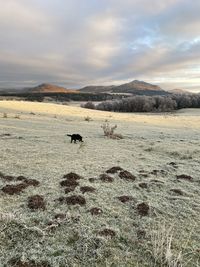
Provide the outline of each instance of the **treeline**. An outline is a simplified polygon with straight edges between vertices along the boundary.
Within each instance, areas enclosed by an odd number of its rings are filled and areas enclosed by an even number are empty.
[[[200,94],[196,95],[193,94],[189,95],[184,95],[172,94],[174,95],[162,96],[135,96],[129,97],[119,100],[108,101],[104,101],[96,105],[92,102],[88,102],[81,107],[87,108],[107,111],[122,112],[168,112],[179,109],[186,108],[200,108]]]
[[[103,93],[96,94],[88,93],[41,93],[7,93],[3,92],[5,93],[0,93],[0,96],[18,98],[20,98],[27,101],[34,101],[43,102],[45,99],[45,97],[50,97],[52,100],[61,102],[74,101],[103,101],[116,99],[120,99],[126,96],[122,95],[114,95]]]

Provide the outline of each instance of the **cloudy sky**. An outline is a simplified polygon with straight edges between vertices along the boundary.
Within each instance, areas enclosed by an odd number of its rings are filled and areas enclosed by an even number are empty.
[[[165,89],[182,88],[195,92],[200,91],[200,0],[0,0],[0,88],[34,86],[43,82],[53,83],[70,88],[76,88],[91,84],[119,84],[136,79],[157,84]]]

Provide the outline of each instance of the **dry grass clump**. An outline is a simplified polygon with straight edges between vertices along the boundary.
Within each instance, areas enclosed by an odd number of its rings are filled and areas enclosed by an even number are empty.
[[[20,119],[20,115],[17,114],[13,117],[16,119]]]
[[[84,120],[88,122],[92,121],[92,118],[90,116],[86,116],[85,118],[84,116]]]
[[[45,210],[46,208],[46,204],[44,200],[44,197],[40,195],[32,195],[34,196],[30,196],[28,199],[28,207],[33,211],[40,209]]]
[[[123,139],[123,136],[120,134],[114,133],[114,132],[117,127],[117,125],[111,126],[110,126],[109,122],[106,121],[103,125],[101,125],[102,130],[103,128],[104,136],[105,136],[112,139]]]
[[[8,118],[8,114],[4,112],[3,114],[3,118]]]
[[[175,237],[174,227],[173,225],[167,226],[165,222],[159,222],[153,226],[153,228],[150,232],[150,238],[152,246],[151,252],[151,256],[153,257],[154,262],[154,266],[178,267],[188,266],[186,261],[185,263],[183,259],[183,258],[182,243],[178,249],[175,249],[174,243]],[[185,241],[188,243],[189,240]]]

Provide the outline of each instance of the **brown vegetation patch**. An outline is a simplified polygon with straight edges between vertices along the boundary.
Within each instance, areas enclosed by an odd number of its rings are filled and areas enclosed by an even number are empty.
[[[139,203],[136,208],[139,215],[143,216],[147,216],[149,213],[150,208],[148,204],[144,202],[140,203]]]
[[[100,180],[104,182],[113,182],[114,180],[114,178],[106,174],[102,174],[101,176],[100,174]]]
[[[65,194],[67,194],[74,191],[76,187],[77,186],[68,186],[70,187],[66,187],[65,190]]]
[[[114,231],[110,229],[106,228],[102,230],[99,232],[99,235],[108,237],[112,238],[116,236],[116,235],[115,231]]]
[[[79,185],[79,182],[75,181],[77,180],[72,180],[66,179],[68,180],[64,180],[60,182],[60,185],[63,187],[75,187]]]
[[[178,178],[176,179],[181,179],[185,180],[192,181],[193,179],[191,176],[183,174],[175,176]]]
[[[135,199],[131,196],[127,196],[126,195],[118,197],[117,196],[118,200],[119,200],[123,203],[125,203],[133,200]]]
[[[35,210],[40,209],[45,210],[46,208],[46,204],[44,200],[43,196],[39,195],[34,195],[28,198],[28,206],[31,210]]]
[[[7,185],[2,188],[2,191],[5,193],[10,195],[19,194],[26,188],[28,187],[28,185],[24,183],[19,183],[21,184],[13,185]]]
[[[49,263],[45,262],[37,263],[34,261],[22,261],[19,259],[12,259],[11,261],[10,259],[9,266],[12,267],[51,267]]]
[[[119,176],[121,179],[130,180],[131,181],[135,181],[136,177],[132,174],[129,172],[125,170],[121,171],[120,170]]]
[[[99,207],[95,207],[93,208],[92,208],[88,211],[93,215],[99,215],[103,213],[102,209],[98,208]]]
[[[76,205],[80,205],[82,206],[86,204],[86,201],[84,197],[80,195],[71,195],[73,196],[66,197],[64,201],[69,205],[74,205],[78,204]]]
[[[169,191],[173,192],[178,195],[184,195],[184,192],[180,189],[172,189]]]
[[[113,167],[107,170],[106,173],[114,174],[118,172],[118,171],[122,171],[124,169],[120,168],[122,167],[116,166],[114,167]]]
[[[149,188],[148,187],[148,184],[144,182],[138,184],[140,188],[145,189]]]
[[[78,180],[83,178],[79,175],[75,173],[71,172],[63,176],[63,178],[73,180]]]
[[[80,190],[83,194],[87,192],[91,192],[91,193],[97,190],[93,187],[89,186],[84,186],[80,188]]]

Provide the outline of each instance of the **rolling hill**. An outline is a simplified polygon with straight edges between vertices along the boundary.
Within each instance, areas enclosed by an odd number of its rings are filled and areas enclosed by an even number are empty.
[[[35,87],[26,89],[25,90],[30,93],[76,93],[77,91],[69,89],[66,89],[66,88],[54,85],[45,83],[44,83],[42,84],[41,84]]]
[[[142,81],[134,80],[134,81],[117,86],[88,86],[83,88],[79,90],[81,92],[94,93],[103,93],[120,94],[124,94],[143,95],[166,95],[170,93],[166,91],[159,87],[159,86],[148,83]]]

